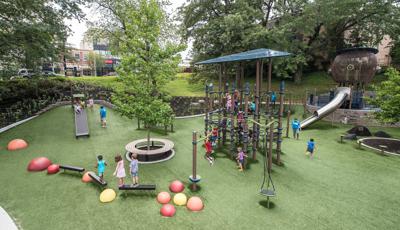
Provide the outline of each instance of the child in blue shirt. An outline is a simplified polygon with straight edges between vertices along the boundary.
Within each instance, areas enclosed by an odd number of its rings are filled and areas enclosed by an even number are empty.
[[[100,109],[100,114],[101,124],[104,129],[106,126],[106,118],[107,112],[104,106],[101,106]]]
[[[307,143],[307,147],[306,154],[307,155],[309,154],[311,159],[313,159],[313,157],[315,149],[315,144],[314,139],[311,138]]]
[[[296,138],[297,140],[299,139],[300,127],[301,127],[300,124],[300,120],[299,122],[297,118],[295,118],[292,122],[293,138]]]
[[[101,180],[103,180],[104,172],[107,165],[107,163],[103,160],[103,156],[102,155],[98,155],[97,158],[97,163],[96,167],[98,171],[98,176],[99,176]]]
[[[138,169],[138,165],[137,154],[135,153],[134,152],[131,156],[130,171],[132,178],[132,182],[134,187],[138,186],[139,184]]]

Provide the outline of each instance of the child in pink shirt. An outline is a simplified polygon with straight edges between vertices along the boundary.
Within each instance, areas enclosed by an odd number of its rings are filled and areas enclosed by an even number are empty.
[[[124,179],[126,176],[124,164],[124,162],[120,154],[115,157],[115,161],[117,164],[116,168],[113,174],[115,176],[118,178],[118,186],[120,187],[124,185]]]

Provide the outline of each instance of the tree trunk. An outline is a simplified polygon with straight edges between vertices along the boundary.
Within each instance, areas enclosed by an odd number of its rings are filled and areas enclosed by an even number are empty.
[[[147,126],[147,151],[150,151],[150,128],[151,127]]]
[[[301,82],[303,73],[302,72],[303,68],[302,65],[300,65],[297,70],[295,74],[294,75],[294,81],[296,84],[300,84]]]

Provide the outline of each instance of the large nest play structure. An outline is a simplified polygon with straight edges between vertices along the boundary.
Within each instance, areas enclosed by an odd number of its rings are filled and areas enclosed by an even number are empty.
[[[337,84],[335,89],[333,88],[327,93],[319,93],[318,96],[316,90],[313,92],[307,92],[307,99],[306,107],[313,115],[301,122],[301,127],[304,128],[317,121],[324,118],[330,121],[355,124],[367,124],[376,123],[371,115],[375,110],[374,106],[368,104],[363,98],[367,96],[374,97],[373,92],[367,92],[366,87],[372,80],[378,67],[376,54],[378,50],[373,48],[359,47],[338,50],[336,56],[331,66],[331,74],[333,79]]]
[[[265,152],[264,173],[264,178],[261,186],[260,193],[268,198],[275,195],[275,190],[270,173],[272,165],[272,146],[275,141],[276,145],[276,163],[281,165],[282,121],[284,107],[284,96],[285,86],[282,80],[278,94],[273,93],[271,85],[272,69],[272,58],[287,57],[290,53],[268,49],[257,49],[202,61],[195,64],[199,66],[208,65],[213,65],[219,68],[218,87],[211,84],[206,84],[204,106],[205,112],[204,133],[205,137],[198,140],[195,131],[193,134],[193,171],[190,179],[193,183],[196,178],[196,147],[198,142],[210,136],[212,132],[217,132],[215,142],[221,149],[229,140],[229,149],[230,155],[234,160],[236,153],[236,148],[241,145],[245,154],[251,152],[252,159],[255,160],[257,151],[261,146]],[[245,65],[249,65],[255,61],[255,76],[256,80],[254,86],[244,81],[245,71]],[[264,61],[268,65],[267,91],[262,91],[264,65]],[[231,69],[235,69],[235,79],[229,79]],[[273,117],[277,117],[276,121]]]

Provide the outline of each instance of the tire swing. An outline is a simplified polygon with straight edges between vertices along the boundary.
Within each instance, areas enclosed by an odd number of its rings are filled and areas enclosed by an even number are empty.
[[[268,157],[266,153],[266,155],[264,159],[264,163],[263,180],[260,190],[260,194],[267,197],[267,208],[270,208],[270,204],[269,199],[276,196],[276,192],[274,184],[271,175],[270,171],[267,168],[267,159]],[[269,151],[272,158],[272,153],[273,133],[273,125],[272,123],[270,128],[269,143],[269,147],[267,151],[266,140],[268,136],[267,130],[266,129],[265,136],[263,134],[263,147],[268,154],[268,150]],[[267,183],[265,183],[266,181],[267,179]],[[266,184],[266,189],[265,187]]]

